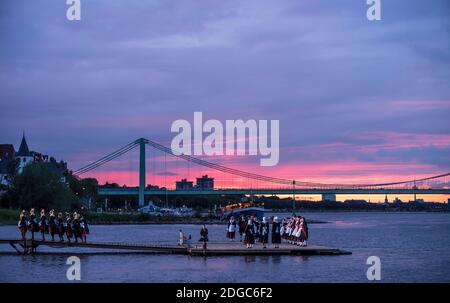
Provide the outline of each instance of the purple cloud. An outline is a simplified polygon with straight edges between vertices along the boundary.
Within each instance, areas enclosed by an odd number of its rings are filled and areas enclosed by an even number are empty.
[[[434,147],[429,136],[448,135],[450,110],[449,5],[447,1],[384,1],[383,6],[383,21],[369,23],[365,17],[366,1],[344,3],[336,1],[199,1],[84,1],[81,22],[68,22],[65,18],[65,1],[17,1],[2,1],[0,8],[0,136],[2,142],[18,144],[22,130],[26,130],[30,147],[69,161],[70,166],[76,168],[139,137],[146,137],[168,145],[171,139],[170,124],[175,119],[192,119],[193,111],[202,111],[206,119],[280,119],[281,147],[280,165],[308,162],[333,162],[345,158],[353,161],[382,163],[391,162],[431,164],[436,173],[448,169],[448,146]],[[420,140],[408,148],[388,149],[383,146],[384,138],[370,135],[374,133],[416,134]],[[234,159],[237,166],[256,162],[252,158]],[[368,152],[371,146],[379,146],[375,152]]]

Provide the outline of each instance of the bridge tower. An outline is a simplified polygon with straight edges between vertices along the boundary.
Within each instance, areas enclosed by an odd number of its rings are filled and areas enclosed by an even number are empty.
[[[146,144],[148,143],[148,139],[141,138],[135,141],[135,142],[140,145],[140,153],[139,174],[139,207],[140,207],[144,206],[145,202],[145,195],[144,195],[146,183],[146,168],[145,159],[146,161],[145,150]]]
[[[292,209],[292,213],[295,214],[295,208],[296,204],[295,195],[295,184],[296,184],[295,180],[292,181],[293,191],[293,202]]]

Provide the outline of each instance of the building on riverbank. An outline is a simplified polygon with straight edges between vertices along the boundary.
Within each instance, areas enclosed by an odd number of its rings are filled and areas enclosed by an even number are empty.
[[[15,149],[14,151],[14,146],[11,144],[0,144],[0,184],[5,185],[9,184],[8,183],[7,177],[8,171],[8,162],[14,159]]]
[[[208,175],[203,175],[202,177],[196,178],[196,185],[194,186],[193,182],[186,179],[181,179],[180,181],[176,181],[176,190],[189,190],[193,189],[202,190],[213,190],[214,188],[214,178],[208,177]]]
[[[196,187],[197,189],[208,190],[214,189],[214,178],[211,178],[207,176],[209,175],[205,175],[200,178],[197,178]]]
[[[30,152],[28,145],[25,138],[25,134],[23,134],[22,140],[20,145],[19,150],[15,155],[14,157],[19,160],[18,171],[20,173],[22,173],[24,168],[29,164],[34,162],[34,153],[36,152]]]
[[[192,181],[188,181],[187,179],[181,179],[180,181],[176,181],[176,190],[189,190],[194,188],[193,183]]]
[[[8,185],[8,181],[7,177],[8,173],[8,162],[15,160],[18,162],[18,173],[21,174],[26,166],[32,163],[43,163],[47,164],[48,168],[53,170],[57,170],[61,172],[67,170],[67,163],[62,161],[58,162],[57,163],[56,159],[48,155],[35,151],[29,149],[27,141],[25,137],[25,133],[23,133],[22,139],[18,151],[15,151],[14,144],[0,144],[0,184]],[[66,180],[61,180],[64,182]]]

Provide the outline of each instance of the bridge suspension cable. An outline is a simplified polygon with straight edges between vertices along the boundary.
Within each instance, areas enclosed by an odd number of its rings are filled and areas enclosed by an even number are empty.
[[[194,157],[188,155],[180,154],[182,155],[176,154],[169,148],[165,146],[150,140],[148,140],[147,143],[148,145],[157,149],[163,152],[196,164],[210,168],[227,173],[247,178],[263,181],[281,184],[292,184],[293,180],[284,179],[280,178],[276,178],[262,175],[251,173],[239,170],[216,164]]]
[[[171,149],[165,146],[150,140],[146,140],[147,144],[159,150],[172,155],[197,164],[203,166],[227,173],[255,180],[287,185],[292,185],[294,181],[290,179],[276,178],[247,172],[212,163],[192,156],[181,154],[181,155],[173,153]],[[377,187],[398,185],[407,184],[409,183],[426,181],[444,177],[450,176],[450,173],[449,173],[413,180],[386,183],[370,184],[332,184],[309,182],[295,181],[295,186],[316,187],[339,188],[345,187],[347,188],[352,187],[356,188],[369,187]]]
[[[103,157],[93,162],[74,171],[73,170],[73,174],[78,175],[80,175],[86,173],[103,165],[126,153],[135,148],[139,145],[136,141],[134,141]]]
[[[142,140],[146,144],[158,150],[171,155],[202,166],[226,173],[250,179],[267,182],[285,185],[294,185],[298,187],[329,188],[367,188],[391,186],[398,185],[411,184],[417,182],[427,181],[450,176],[450,173],[447,173],[419,179],[387,183],[365,184],[332,184],[309,182],[296,181],[289,179],[272,177],[248,172],[228,167],[210,162],[188,155],[175,153],[169,148],[156,142],[146,139],[141,138],[124,146],[113,152],[93,162],[74,171],[73,174],[78,175],[84,174],[105,164],[139,146]]]

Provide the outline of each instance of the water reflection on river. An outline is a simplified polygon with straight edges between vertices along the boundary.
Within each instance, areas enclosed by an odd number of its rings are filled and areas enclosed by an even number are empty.
[[[310,224],[310,242],[339,248],[352,251],[353,255],[333,256],[238,256],[194,257],[179,255],[158,255],[127,253],[113,254],[95,250],[67,248],[39,248],[39,252],[50,252],[58,254],[43,254],[23,256],[17,256],[11,253],[12,249],[7,245],[0,246],[0,282],[66,282],[67,256],[76,255],[81,258],[82,282],[338,282],[355,281],[366,282],[367,258],[373,255],[381,257],[382,266],[382,282],[450,282],[450,214],[440,213],[306,213],[306,218],[329,221],[329,224]],[[125,225],[105,226],[91,226],[90,241],[110,241],[176,243],[180,227],[198,241],[200,226],[196,225]],[[210,240],[221,242],[225,241],[225,225],[210,225]],[[18,237],[16,226],[0,226],[0,238]]]

